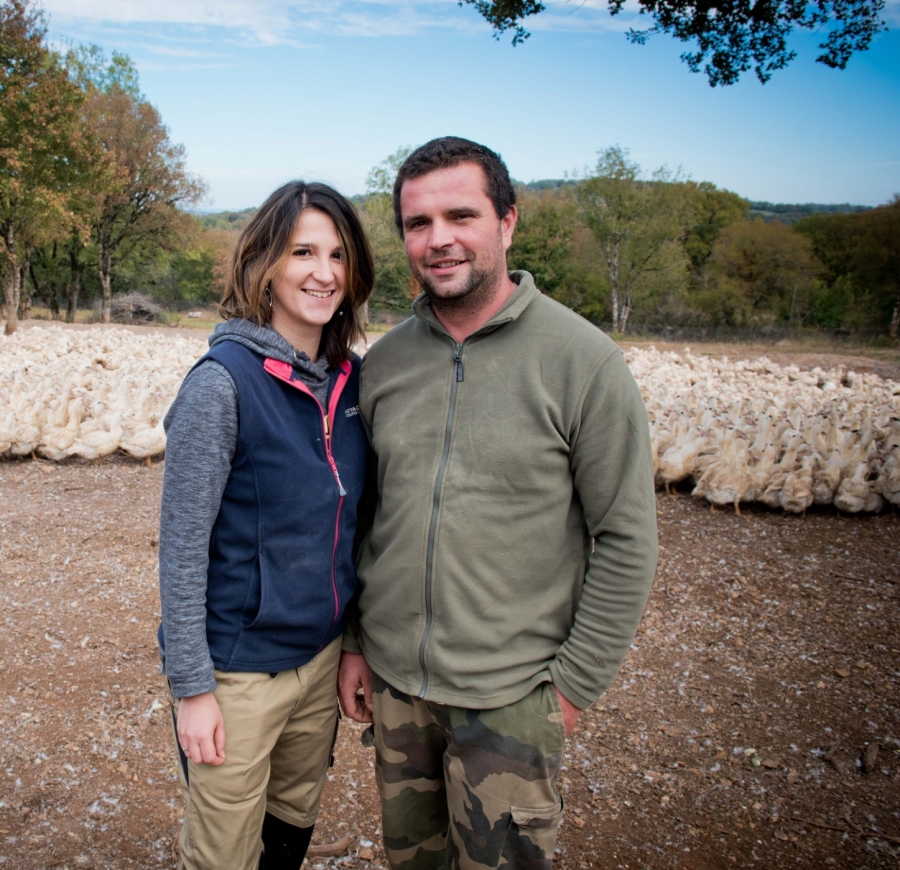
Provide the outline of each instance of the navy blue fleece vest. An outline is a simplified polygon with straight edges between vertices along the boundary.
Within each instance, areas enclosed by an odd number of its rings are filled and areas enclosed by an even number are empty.
[[[210,540],[207,603],[207,636],[211,658],[219,670],[275,672],[302,665],[343,631],[344,609],[355,591],[356,579],[353,552],[357,506],[364,485],[367,441],[358,411],[359,358],[332,372],[327,409],[322,409],[288,363],[265,358],[238,343],[225,340],[210,350],[203,360],[214,359],[228,370],[238,390],[239,432],[230,474]]]

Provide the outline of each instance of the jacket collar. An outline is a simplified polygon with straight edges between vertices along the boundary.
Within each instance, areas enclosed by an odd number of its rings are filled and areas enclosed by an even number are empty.
[[[529,272],[523,270],[509,271],[509,278],[518,285],[510,297],[496,313],[472,335],[477,335],[491,331],[509,322],[517,319],[533,300],[540,295],[540,291],[536,288],[533,277]],[[421,293],[412,304],[414,314],[430,326],[443,333],[447,332],[435,314],[430,300],[425,293]]]

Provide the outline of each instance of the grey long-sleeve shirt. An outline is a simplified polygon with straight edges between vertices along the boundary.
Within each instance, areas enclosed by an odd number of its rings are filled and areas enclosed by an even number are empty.
[[[188,697],[214,690],[217,686],[206,637],[206,604],[209,541],[229,475],[239,429],[239,403],[236,387],[227,369],[212,359],[191,371],[185,380],[166,417],[167,444],[160,520],[159,553],[160,594],[165,642],[164,667],[175,697]],[[239,319],[218,325],[209,342],[211,347],[223,340],[237,341],[262,355],[290,363],[324,408],[330,381],[324,356],[314,363],[273,330]]]

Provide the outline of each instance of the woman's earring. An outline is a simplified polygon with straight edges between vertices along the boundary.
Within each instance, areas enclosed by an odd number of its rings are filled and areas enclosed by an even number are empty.
[[[264,294],[269,306],[273,308],[274,306],[273,298],[271,290],[270,285],[266,285],[264,289]]]
[[[344,315],[344,311],[343,308],[339,308],[336,313],[337,313],[338,316],[342,316]]]

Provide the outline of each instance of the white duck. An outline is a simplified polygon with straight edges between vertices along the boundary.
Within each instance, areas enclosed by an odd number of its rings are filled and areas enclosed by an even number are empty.
[[[38,454],[54,461],[61,461],[71,455],[72,449],[80,433],[80,424],[86,412],[86,406],[82,397],[78,396],[71,399],[63,407],[64,414],[53,415],[42,431],[41,443],[37,450]]]
[[[145,459],[147,467],[153,467],[152,457],[164,453],[166,445],[166,434],[163,426],[165,415],[163,415],[155,427],[143,429],[123,437],[120,446],[123,451],[136,458]]]
[[[877,490],[886,500],[894,506],[900,506],[900,444],[893,446],[890,453],[882,465],[877,482]]]
[[[812,453],[801,458],[800,467],[789,473],[785,479],[781,493],[781,506],[785,512],[805,514],[807,509],[814,501],[813,484],[813,470],[818,454]]]
[[[856,466],[852,474],[842,480],[834,497],[834,504],[838,511],[853,513],[864,511],[876,512],[883,504],[883,498],[869,486],[868,479],[869,470],[867,462],[861,461]]]
[[[737,515],[741,515],[739,503],[746,493],[751,481],[751,475],[749,465],[749,446],[736,429],[730,429],[723,442],[720,455],[706,468],[691,495],[704,497],[709,501],[711,510],[715,510],[716,505],[722,506],[732,504]]]

